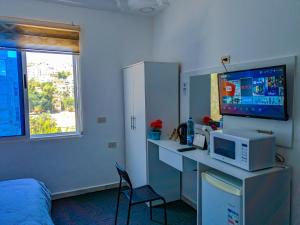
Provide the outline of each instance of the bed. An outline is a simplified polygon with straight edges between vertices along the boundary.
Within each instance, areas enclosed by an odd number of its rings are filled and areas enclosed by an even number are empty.
[[[49,191],[44,184],[34,179],[20,179],[16,180],[0,181],[0,224],[3,225],[54,225],[51,218],[50,214],[51,208],[51,195]]]

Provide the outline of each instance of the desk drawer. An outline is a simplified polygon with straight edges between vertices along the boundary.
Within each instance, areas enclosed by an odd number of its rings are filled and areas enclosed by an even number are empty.
[[[167,149],[160,147],[159,148],[159,160],[160,160],[173,167],[178,170],[182,172],[183,170],[183,158],[182,156],[171,151]]]

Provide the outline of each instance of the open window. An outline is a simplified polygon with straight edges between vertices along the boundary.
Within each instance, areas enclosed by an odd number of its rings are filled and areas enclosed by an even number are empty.
[[[1,37],[0,48],[0,139],[21,137],[40,138],[75,135],[80,135],[82,131],[81,121],[79,63],[79,28],[76,26],[39,22],[28,20],[7,19],[0,18],[0,33]]]

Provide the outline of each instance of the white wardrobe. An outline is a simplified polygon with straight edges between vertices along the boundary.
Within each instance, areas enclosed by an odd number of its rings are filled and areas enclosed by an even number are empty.
[[[175,63],[141,62],[127,67],[123,69],[124,79],[124,99],[125,107],[124,111],[125,127],[125,167],[130,176],[134,187],[147,184],[147,146],[147,138],[150,121],[158,119],[163,120],[162,138],[167,138],[177,126],[179,122],[179,65]]]

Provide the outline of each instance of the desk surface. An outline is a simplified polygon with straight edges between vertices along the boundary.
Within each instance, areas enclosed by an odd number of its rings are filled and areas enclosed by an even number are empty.
[[[173,152],[187,158],[195,161],[212,168],[218,170],[235,177],[240,179],[243,180],[253,177],[276,172],[290,168],[286,167],[275,167],[268,169],[261,170],[253,172],[250,172],[231,165],[215,159],[211,158],[207,150],[200,150],[200,149],[189,151],[183,152],[179,152],[176,150],[182,148],[186,147],[190,147],[189,146],[178,144],[180,143],[170,140],[154,140],[148,139],[148,143],[149,142],[156,145]]]

